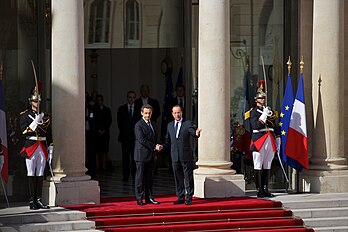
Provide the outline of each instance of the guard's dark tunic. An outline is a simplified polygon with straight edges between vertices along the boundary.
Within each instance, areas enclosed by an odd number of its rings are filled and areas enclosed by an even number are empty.
[[[20,114],[20,126],[22,133],[25,138],[25,143],[20,153],[21,157],[30,158],[33,154],[39,145],[44,153],[46,160],[48,159],[47,147],[52,143],[52,133],[50,123],[50,116],[46,113],[44,114],[43,121],[43,125],[38,125],[35,131],[32,131],[29,127],[35,117],[35,112],[32,110],[26,110]]]

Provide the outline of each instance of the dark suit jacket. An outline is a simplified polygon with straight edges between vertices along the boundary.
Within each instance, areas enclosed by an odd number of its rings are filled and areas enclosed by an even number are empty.
[[[167,128],[167,132],[164,147],[165,148],[171,147],[171,157],[173,162],[177,162],[178,160],[182,161],[186,161],[193,160],[193,154],[190,137],[198,138],[196,135],[196,129],[193,125],[193,123],[189,120],[183,120],[182,123],[181,127],[179,131],[179,135],[177,139],[176,137],[174,127],[174,125],[175,121],[169,122]]]
[[[257,106],[253,108],[250,113],[250,126],[252,134],[251,135],[252,145],[250,149],[252,151],[258,151],[258,149],[252,144],[255,142],[261,138],[261,137],[267,133],[266,131],[263,132],[253,133],[253,130],[259,130],[269,128],[275,129],[276,123],[275,125],[276,115],[274,111],[272,116],[268,116],[267,119],[266,124],[261,123],[259,120],[262,111],[262,107],[257,107]],[[275,132],[273,131],[271,131],[271,133],[274,137],[275,139]]]
[[[122,143],[130,144],[134,143],[135,139],[134,128],[136,121],[135,112],[133,108],[133,117],[130,117],[129,111],[128,104],[124,104],[119,107],[117,113],[117,120],[119,131],[119,135],[118,140]]]
[[[151,119],[154,121],[157,121],[158,117],[160,116],[161,112],[160,106],[158,100],[154,99],[149,97],[148,100],[148,104],[152,106],[153,110]],[[134,103],[135,107],[135,112],[139,120],[141,117],[141,108],[143,105],[142,99],[141,97],[137,99],[136,99]]]
[[[154,158],[155,152],[157,134],[155,126],[155,123],[151,122],[151,124],[154,130],[154,133],[149,127],[143,119],[140,119],[135,125],[134,131],[135,135],[135,139],[134,160],[136,161],[140,161],[147,162]]]

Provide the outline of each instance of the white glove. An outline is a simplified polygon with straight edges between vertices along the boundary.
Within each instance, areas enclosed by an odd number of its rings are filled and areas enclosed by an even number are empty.
[[[276,145],[277,149],[276,147],[278,154],[280,154],[279,151],[280,153],[281,139],[282,138],[278,137],[276,139]]]
[[[49,164],[51,164],[53,157],[53,145],[50,145],[48,148],[48,160]]]
[[[1,172],[3,167],[4,161],[4,155],[0,155],[0,174]]]
[[[259,122],[260,121],[264,123],[266,123],[267,117],[268,116],[272,116],[273,113],[272,112],[270,108],[271,107],[264,107],[261,115],[259,118]]]
[[[29,128],[33,131],[35,131],[38,125],[44,124],[43,123],[43,121],[44,113],[40,113],[42,114],[36,114],[36,115],[32,122],[29,126]]]

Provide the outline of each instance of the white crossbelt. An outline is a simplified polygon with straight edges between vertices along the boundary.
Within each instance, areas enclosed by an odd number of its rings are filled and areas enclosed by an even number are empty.
[[[264,129],[257,130],[253,130],[253,133],[258,133],[263,132],[274,131],[274,129],[272,128],[262,128]]]
[[[29,140],[40,141],[46,141],[46,137],[41,137],[31,136],[26,138]]]

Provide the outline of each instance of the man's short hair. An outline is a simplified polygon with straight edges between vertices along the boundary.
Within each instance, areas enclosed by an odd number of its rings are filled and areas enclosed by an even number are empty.
[[[128,95],[133,93],[135,96],[136,94],[134,91],[130,90],[131,91],[128,91],[126,96],[128,97]]]
[[[185,86],[182,84],[178,84],[175,89],[176,90],[179,88],[183,88],[185,91]]]
[[[149,104],[146,104],[141,107],[141,112],[144,112],[144,109],[151,109],[151,111],[153,111],[153,107]]]
[[[182,113],[183,110],[181,106],[179,105],[175,105],[172,107],[172,111],[173,113],[173,109],[177,107],[179,107]]]

